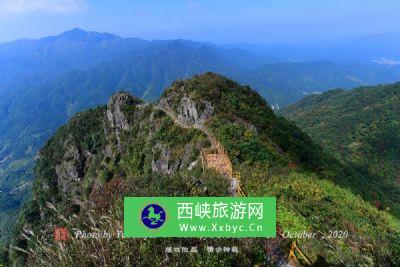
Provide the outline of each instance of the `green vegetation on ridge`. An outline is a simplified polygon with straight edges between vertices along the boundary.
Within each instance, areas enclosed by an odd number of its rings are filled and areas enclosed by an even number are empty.
[[[319,95],[310,96],[282,111],[282,115],[295,122],[317,142],[332,155],[358,172],[364,177],[364,182],[368,187],[370,199],[377,207],[383,209],[390,207],[393,213],[400,217],[400,83],[395,84],[361,88],[349,91],[335,90]]]
[[[36,177],[32,201],[27,204],[20,216],[15,244],[26,251],[33,250],[27,258],[22,251],[12,250],[12,260],[35,265],[55,266],[61,262],[66,265],[97,265],[102,262],[111,265],[152,265],[162,263],[167,266],[186,265],[217,265],[222,266],[237,265],[276,264],[285,260],[293,238],[272,240],[254,239],[155,239],[70,240],[61,248],[52,244],[52,225],[64,225],[70,228],[88,229],[94,228],[110,230],[122,229],[122,196],[227,196],[228,185],[226,179],[213,172],[203,172],[199,160],[199,152],[210,145],[206,137],[199,130],[179,128],[164,112],[154,109],[152,104],[140,105],[126,94],[115,94],[107,106],[84,112],[76,116],[56,133],[41,151],[35,170]],[[275,115],[264,100],[255,92],[212,72],[190,79],[176,82],[164,94],[162,99],[169,99],[170,108],[182,115],[188,114],[187,108],[195,108],[199,116],[211,105],[214,111],[206,125],[227,149],[236,170],[242,174],[242,187],[249,196],[276,196],[278,201],[278,226],[283,231],[310,231],[326,235],[329,230],[349,230],[349,239],[302,239],[297,241],[309,258],[315,263],[321,258],[330,264],[400,265],[400,222],[385,211],[381,211],[355,194],[350,186],[345,186],[344,182],[358,177],[344,171],[345,167],[328,155],[295,125]],[[165,246],[225,246],[239,246],[239,255],[201,253],[194,255],[181,253],[165,258]],[[49,244],[43,247],[37,246],[36,239]],[[189,107],[182,97],[196,103]],[[23,229],[33,230],[33,236]],[[28,235],[28,241],[22,234]]]

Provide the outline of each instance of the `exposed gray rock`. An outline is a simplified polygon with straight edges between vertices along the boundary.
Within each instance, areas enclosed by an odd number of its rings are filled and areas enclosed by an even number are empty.
[[[197,166],[198,162],[198,160],[194,161],[189,164],[188,170],[190,170],[188,171],[193,170],[193,168]]]
[[[171,151],[164,146],[160,143],[157,143],[152,149],[153,154],[152,165],[152,172],[159,173],[167,175],[171,175],[172,171],[170,164]]]
[[[68,193],[74,194],[80,190],[80,186],[76,186],[82,181],[84,175],[84,171],[86,159],[80,152],[77,147],[73,145],[64,144],[67,149],[61,162],[55,166],[57,177],[58,186],[64,194],[70,194]]]
[[[181,102],[177,110],[177,118],[183,122],[188,125],[204,125],[205,121],[209,119],[213,112],[213,107],[209,101],[202,101],[201,103],[204,108],[200,110],[200,105],[193,100],[189,96],[184,96],[181,100]]]
[[[167,147],[163,144],[159,142],[152,148],[153,157],[152,164],[152,171],[156,173],[167,174],[165,175],[170,175],[180,170],[188,169],[190,165],[194,168],[196,166],[197,162],[198,155],[193,155],[193,151],[195,147],[193,144],[186,144],[184,150],[183,155],[175,158],[171,157],[171,149]],[[196,147],[202,147],[198,143]],[[196,159],[193,164],[194,157]]]
[[[137,108],[141,102],[130,95],[126,93],[115,93],[110,99],[108,103],[107,108],[105,120],[105,133],[109,143],[104,151],[106,156],[112,158],[116,156],[115,154],[121,153],[122,149],[121,144],[121,133],[130,129],[135,121],[136,106]],[[129,118],[128,115],[124,113],[124,109],[128,107],[134,111]],[[113,153],[114,149],[113,150],[114,145],[117,153]],[[146,105],[141,105],[144,107]]]
[[[117,93],[112,96],[108,102],[106,115],[109,127],[114,130],[118,133],[122,130],[128,130],[130,126],[130,124],[128,120],[122,110],[124,106],[128,104],[132,101],[132,97],[130,95],[123,93]]]
[[[171,93],[159,101],[159,107],[163,110],[172,115],[182,124],[186,127],[202,127],[207,120],[210,119],[213,113],[214,109],[210,101],[202,101],[198,103],[191,98],[190,96],[186,95],[180,98],[179,104],[174,108],[173,100],[176,96],[175,97],[175,93]]]

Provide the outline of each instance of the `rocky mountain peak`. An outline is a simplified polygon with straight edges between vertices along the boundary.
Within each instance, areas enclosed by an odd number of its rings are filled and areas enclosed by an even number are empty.
[[[141,104],[143,102],[127,93],[119,92],[112,95],[107,105],[105,120],[105,131],[106,135],[109,140],[116,140],[115,144],[117,152],[120,153],[122,149],[121,146],[121,131],[127,131],[132,126],[135,121],[135,114],[137,105]],[[106,150],[106,155],[112,155],[112,150],[109,146]]]
[[[207,120],[210,119],[213,113],[214,109],[210,101],[204,100],[196,100],[188,94],[184,94],[181,98],[176,99],[176,92],[172,92],[168,95],[167,95],[160,100],[158,106],[167,113],[173,117],[177,119],[177,121],[187,127],[202,127]]]
[[[107,105],[107,111],[106,113],[107,123],[110,128],[117,131],[124,130],[128,130],[130,125],[130,124],[126,115],[128,115],[123,111],[127,111],[128,108],[132,108],[141,103],[141,101],[126,93],[120,92],[114,94],[110,99]]]

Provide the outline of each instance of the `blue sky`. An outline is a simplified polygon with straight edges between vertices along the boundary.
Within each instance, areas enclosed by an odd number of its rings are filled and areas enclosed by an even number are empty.
[[[0,0],[0,42],[9,41],[22,38],[36,38],[56,34],[74,28],[114,33],[123,36],[138,37],[146,39],[168,39],[181,38],[222,43],[255,43],[259,44],[278,43],[294,43],[326,41],[371,34],[400,31],[400,1],[396,0],[255,0],[143,0],[6,0]]]

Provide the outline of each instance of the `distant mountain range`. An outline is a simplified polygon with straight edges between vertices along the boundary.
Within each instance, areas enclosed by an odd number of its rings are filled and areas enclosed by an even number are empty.
[[[276,109],[283,107],[300,99],[306,95],[325,91],[336,87],[349,88],[365,85],[394,82],[400,79],[400,67],[396,65],[385,65],[367,61],[357,61],[353,57],[346,60],[323,53],[322,56],[308,57],[303,55],[312,53],[312,48],[307,49],[292,47],[279,48],[279,46],[259,47],[234,45],[230,46],[184,40],[147,41],[135,38],[123,38],[107,33],[87,32],[79,29],[75,29],[58,35],[37,40],[21,40],[0,44],[0,218],[4,211],[16,210],[26,192],[32,179],[32,166],[38,150],[56,130],[77,112],[105,103],[112,93],[123,90],[149,101],[158,99],[165,88],[175,80],[210,71],[222,74],[241,83],[250,85]],[[378,53],[376,59],[386,57],[392,60],[392,55]],[[332,54],[335,50],[326,49]],[[16,187],[24,189],[15,191]]]
[[[346,62],[350,61],[361,62],[365,64],[370,64],[379,59],[386,59],[400,62],[400,51],[397,44],[400,42],[400,32],[393,32],[391,33],[385,33],[349,38],[345,38],[340,40],[334,41],[315,43],[305,43],[294,45],[290,45],[274,44],[270,45],[236,44],[227,45],[224,47],[244,49],[259,55],[267,56],[276,60],[316,61],[323,60],[334,62],[342,61]]]

